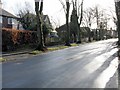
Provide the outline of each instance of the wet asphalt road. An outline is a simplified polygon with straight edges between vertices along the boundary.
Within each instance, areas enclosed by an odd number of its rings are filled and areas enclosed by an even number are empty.
[[[111,40],[106,40],[87,44],[83,44],[79,46],[75,47],[71,47],[67,49],[55,51],[47,53],[33,57],[19,61],[15,62],[11,62],[3,63],[2,66],[2,77],[3,81],[2,82],[3,88],[116,88],[118,87],[117,82],[117,71],[118,65],[117,52],[117,48],[115,48],[117,39],[109,39]]]

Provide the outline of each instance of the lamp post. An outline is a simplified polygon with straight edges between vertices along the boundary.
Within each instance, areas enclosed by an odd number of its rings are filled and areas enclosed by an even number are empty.
[[[37,48],[35,49],[40,50],[44,50],[43,36],[42,27],[42,22],[41,15],[43,8],[43,0],[41,0],[41,1],[40,5],[39,4],[39,2],[40,0],[35,0],[35,9],[36,13],[37,25],[38,37],[39,43]],[[40,8],[40,9],[39,11],[39,5],[40,6]]]

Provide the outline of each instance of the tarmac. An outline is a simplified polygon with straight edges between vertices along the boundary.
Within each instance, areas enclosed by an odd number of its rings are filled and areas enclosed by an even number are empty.
[[[37,55],[28,54],[32,51],[34,50],[30,49],[25,49],[23,50],[11,52],[2,52],[2,58],[4,58],[8,61],[7,62],[12,61],[23,60],[21,59],[29,58]],[[118,74],[118,78],[117,76],[118,80],[118,90],[120,90],[120,63],[118,67],[118,72],[115,73]],[[3,63],[7,63],[5,62],[7,61],[3,62]],[[38,55],[40,55],[39,53]],[[44,53],[43,52],[43,54],[44,54]],[[113,78],[114,78],[114,77],[113,76]],[[112,79],[111,78],[111,80],[112,80]],[[108,85],[109,85],[109,84],[108,83]]]

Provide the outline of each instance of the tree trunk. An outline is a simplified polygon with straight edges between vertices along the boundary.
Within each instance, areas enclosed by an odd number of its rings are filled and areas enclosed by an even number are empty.
[[[78,24],[78,39],[77,44],[80,44],[81,42],[81,33],[80,24]]]
[[[66,1],[66,7],[67,5],[66,12],[66,37],[65,46],[71,46],[70,43],[70,35],[69,22],[69,2]]]
[[[74,35],[74,43],[76,43],[77,39],[76,41],[77,36],[76,38],[76,33],[72,34]]]
[[[37,25],[38,37],[39,43],[36,49],[36,50],[40,50],[44,51],[43,35],[42,29],[41,16],[40,15],[42,11],[41,9],[41,12],[39,12],[39,2],[35,2],[35,9],[37,17],[36,16],[37,20]],[[42,1],[41,3],[43,3]]]
[[[80,23],[78,23],[78,39],[77,43],[81,43],[81,31],[80,26],[82,22],[83,16],[83,0],[82,0],[81,7],[81,12],[80,19]]]
[[[45,44],[46,46],[46,35],[43,35],[44,46]]]
[[[88,42],[91,42],[91,32],[89,28],[88,33]]]
[[[95,31],[95,39],[97,42],[97,28]]]

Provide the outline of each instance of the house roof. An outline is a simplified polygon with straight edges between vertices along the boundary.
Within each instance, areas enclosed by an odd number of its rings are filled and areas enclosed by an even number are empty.
[[[44,21],[47,17],[48,19],[48,15],[43,15],[43,19]]]
[[[47,18],[49,24],[51,24],[50,21],[49,16],[47,15],[43,15],[43,21],[46,21]]]
[[[66,24],[63,25],[58,28],[56,28],[57,33],[58,32],[61,31],[65,31],[66,29]],[[81,27],[79,28],[83,31],[87,31],[86,32],[91,29],[88,27]],[[68,24],[70,25],[70,23]],[[70,27],[70,28],[71,28],[72,27]]]
[[[14,18],[18,18],[18,17],[14,15],[3,9],[2,8],[2,13],[0,13],[1,16],[5,16]]]
[[[58,29],[57,27],[56,30],[57,32],[61,31],[65,31],[66,29],[66,24],[61,25]],[[69,24],[70,26],[70,23]]]

